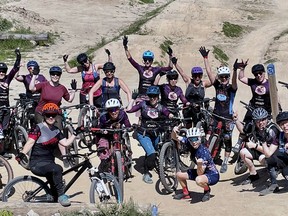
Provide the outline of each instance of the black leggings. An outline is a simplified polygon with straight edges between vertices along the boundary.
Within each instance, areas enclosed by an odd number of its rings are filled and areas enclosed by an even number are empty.
[[[57,197],[58,197],[64,194],[64,185],[62,177],[63,168],[59,165],[54,162],[50,161],[41,162],[35,161],[31,161],[30,164],[30,168],[32,173],[38,176],[45,177],[46,177],[47,181],[49,182],[52,193],[52,196]]]

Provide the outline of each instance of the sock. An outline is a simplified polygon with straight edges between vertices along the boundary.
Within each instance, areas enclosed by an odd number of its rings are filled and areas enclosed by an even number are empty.
[[[227,164],[228,163],[228,159],[230,158],[226,157],[225,157],[223,161],[223,163]]]
[[[189,194],[189,192],[187,187],[183,187],[183,194]]]
[[[209,191],[210,189],[210,188],[207,184],[204,188],[204,191]]]

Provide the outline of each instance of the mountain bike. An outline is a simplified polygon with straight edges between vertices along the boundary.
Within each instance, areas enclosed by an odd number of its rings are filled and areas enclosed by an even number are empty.
[[[5,187],[10,180],[14,178],[13,170],[9,162],[2,156],[0,156],[0,197],[2,194],[3,188]]]
[[[90,161],[90,155],[96,152],[102,151],[102,149],[94,150],[90,149],[90,152],[83,154],[65,155],[65,157],[81,157],[85,159],[82,162],[74,166],[63,172],[63,177],[69,173],[75,172],[75,174],[72,178],[65,186],[64,192],[66,193],[68,190],[85,171],[88,171],[88,176],[91,183],[89,193],[89,197],[90,203],[120,204],[123,200],[121,194],[121,190],[118,182],[116,178],[112,175],[108,173],[100,173],[97,167],[93,167]],[[35,176],[27,175],[23,175],[25,176],[20,176],[13,179],[7,184],[2,192],[2,202],[29,202],[33,203],[48,202],[57,202],[57,197],[53,197],[48,183]]]

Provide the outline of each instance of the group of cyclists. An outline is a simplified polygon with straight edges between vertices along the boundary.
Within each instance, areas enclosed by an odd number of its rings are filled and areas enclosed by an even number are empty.
[[[280,112],[274,124],[271,119],[271,106],[268,80],[265,76],[265,67],[261,64],[257,64],[252,67],[253,78],[246,77],[244,71],[249,61],[235,61],[232,71],[226,66],[221,65],[214,74],[209,63],[209,50],[204,47],[198,48],[203,60],[208,80],[202,79],[204,72],[201,66],[193,67],[189,75],[184,72],[170,46],[167,50],[169,61],[167,67],[153,66],[154,58],[154,53],[149,50],[145,51],[142,56],[142,64],[136,62],[132,57],[128,49],[128,36],[123,36],[123,42],[124,51],[129,62],[138,71],[139,77],[138,89],[131,91],[126,83],[122,79],[115,76],[116,67],[113,63],[110,50],[104,49],[108,56],[108,62],[101,64],[93,64],[84,52],[77,56],[78,67],[70,67],[67,54],[63,55],[64,68],[67,73],[81,73],[82,83],[80,94],[80,104],[89,104],[98,118],[97,127],[104,128],[111,128],[132,127],[127,113],[135,113],[139,118],[138,125],[133,137],[139,142],[145,152],[143,181],[148,184],[153,184],[151,171],[155,168],[157,145],[160,140],[160,128],[150,123],[151,119],[156,122],[166,118],[183,117],[193,119],[186,120],[184,126],[175,125],[171,136],[178,145],[185,145],[191,154],[191,159],[197,164],[197,168],[191,168],[184,172],[179,171],[175,174],[182,188],[182,193],[175,195],[173,199],[191,199],[187,185],[187,180],[194,180],[204,191],[202,202],[208,201],[210,197],[211,186],[218,183],[220,175],[209,150],[209,137],[214,131],[218,123],[222,121],[223,145],[225,150],[220,169],[220,173],[227,172],[230,154],[239,155],[238,165],[248,168],[250,175],[242,184],[249,184],[260,178],[252,160],[257,160],[267,167],[271,184],[264,190],[259,192],[262,196],[279,190],[276,178],[280,171],[288,181],[288,143],[288,112]],[[83,128],[79,126],[69,138],[64,138],[62,131],[62,117],[60,108],[62,99],[72,103],[77,89],[77,82],[73,78],[70,91],[60,83],[61,76],[63,72],[62,67],[54,66],[49,69],[49,79],[40,74],[40,65],[34,60],[27,63],[28,75],[19,75],[19,70],[21,66],[21,56],[20,49],[15,49],[16,61],[11,71],[7,74],[8,68],[5,63],[0,63],[0,106],[9,106],[9,85],[14,78],[25,85],[27,97],[35,100],[35,123],[29,133],[27,141],[20,153],[15,156],[17,161],[26,160],[29,154],[30,171],[36,175],[46,177],[53,189],[54,200],[65,206],[70,206],[69,197],[63,193],[62,167],[55,163],[54,149],[59,149],[62,155],[66,155],[66,147],[71,144]],[[235,97],[237,92],[237,79],[251,88],[252,97],[249,104],[254,110],[248,110],[243,121],[239,120],[233,109]],[[213,119],[204,126],[200,128],[196,126],[201,117],[200,113],[204,106],[205,94],[207,89],[213,85],[215,90],[215,103],[212,109]],[[103,171],[109,171],[109,159],[111,155],[109,148],[110,135],[104,134],[94,139],[95,146],[105,148],[99,155],[101,162],[98,168]],[[2,138],[9,123],[9,113],[0,110],[0,139]],[[240,132],[239,138],[235,146],[232,145],[232,132],[235,126]],[[120,89],[127,94],[128,105],[124,108],[120,95]],[[186,85],[185,91],[177,85],[179,73]],[[163,84],[158,84],[164,75],[167,82]],[[179,99],[183,105],[183,111],[179,110]],[[5,148],[1,146],[2,154],[7,156]],[[184,134],[179,133],[181,127],[186,129]],[[104,71],[105,77],[100,77],[100,70]]]

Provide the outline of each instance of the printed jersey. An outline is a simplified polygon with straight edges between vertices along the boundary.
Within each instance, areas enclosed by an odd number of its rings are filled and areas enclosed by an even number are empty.
[[[115,77],[114,78],[114,86],[107,86],[107,79],[105,76],[102,81],[102,106],[103,108],[105,104],[108,99],[115,98],[121,101],[120,96],[120,90],[119,79]]]
[[[157,75],[162,71],[167,71],[172,70],[172,67],[150,67],[148,68],[144,66],[140,65],[132,58],[132,57],[128,59],[129,61],[136,70],[137,68],[137,70],[139,74],[139,81],[138,90],[140,95],[146,95],[146,92],[149,86],[153,85],[154,82]]]
[[[165,106],[169,111],[174,113],[176,111],[174,110],[177,106],[177,104],[179,97],[183,104],[185,104],[187,103],[187,99],[184,97],[182,89],[179,87],[178,86],[172,87],[168,84],[163,84],[159,86],[161,94],[161,104]]]
[[[42,108],[45,104],[49,102],[57,104],[60,108],[62,98],[64,98],[67,102],[70,98],[70,96],[68,91],[65,86],[64,86],[60,84],[57,86],[52,86],[48,80],[47,82],[39,83],[35,85],[36,89],[36,91],[40,92],[41,94],[39,102],[36,108],[36,112],[41,113]]]
[[[203,103],[203,102],[205,95],[205,89],[202,81],[201,80],[198,86],[196,86],[195,87],[194,82],[192,78],[191,81],[186,90],[185,95],[185,96],[190,103]]]
[[[99,123],[99,127],[102,128],[109,128],[113,127],[116,123],[118,124],[119,122],[120,126],[128,127],[126,128],[131,127],[131,124],[129,120],[128,116],[124,110],[121,110],[120,109],[118,118],[114,120],[112,120],[109,114],[110,113],[104,113],[100,116]]]
[[[12,69],[7,76],[6,74],[4,78],[0,80],[0,106],[4,106],[8,107],[10,106],[9,99],[9,87],[11,82],[15,75],[19,70],[18,66],[17,68],[12,68]]]
[[[54,150],[58,148],[58,145],[59,141],[65,138],[61,131],[55,126],[53,126],[50,128],[46,126],[42,123],[40,123],[36,125],[35,129],[31,130],[28,136],[30,138],[36,141],[32,148],[31,154],[30,157],[30,163],[34,161],[39,163],[40,162],[54,161],[55,156],[54,155]]]
[[[216,79],[213,85],[215,89],[216,93],[216,98],[215,102],[214,111],[213,112],[218,115],[227,118],[231,118],[233,114],[233,105],[237,89],[235,90],[233,89],[231,84],[222,85],[224,84],[222,84],[217,80]]]
[[[80,93],[80,94],[85,95],[87,95],[88,94],[90,90],[93,86],[100,78],[99,74],[96,70],[94,65],[92,65],[92,73],[88,73],[88,72],[84,70],[82,66],[79,67],[80,71],[82,70],[81,74],[82,76],[82,87]],[[96,90],[93,95],[95,97],[100,96],[102,92],[102,89],[100,88]]]
[[[272,111],[270,98],[270,94],[269,83],[267,79],[266,80],[264,83],[260,83],[255,79],[248,78],[248,86],[250,86],[252,93],[252,98],[250,101],[251,106],[255,108],[259,108],[259,107],[263,108],[269,113],[273,112]]]
[[[29,90],[29,86],[31,82],[32,78],[33,75],[29,74],[25,75],[22,75],[23,81],[19,81],[22,82],[23,82],[24,85],[26,90],[26,94],[27,98],[34,98],[38,100],[40,99],[40,93],[38,92],[31,93],[33,92]],[[41,74],[39,74],[36,79],[35,84],[43,82],[46,82],[47,81],[45,77]]]
[[[255,126],[254,130],[253,128],[250,128],[251,132],[250,131],[250,136],[248,139],[255,143],[261,142],[260,143],[261,146],[262,142],[266,141],[268,146],[272,144],[278,146],[279,144],[279,140],[278,140],[280,132],[277,126],[273,123],[268,123],[268,124],[264,130],[258,130]]]

